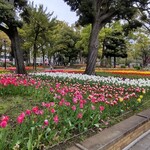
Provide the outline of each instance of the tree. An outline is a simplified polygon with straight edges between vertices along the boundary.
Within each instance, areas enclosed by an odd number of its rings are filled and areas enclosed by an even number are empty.
[[[32,43],[29,36],[28,35],[28,29],[29,29],[27,25],[26,24],[25,22],[22,28],[17,31],[19,31],[20,41],[21,39],[20,45],[21,43],[21,49],[23,50],[23,54],[25,54],[24,61],[26,61],[26,63],[28,66],[31,62],[30,57],[31,51]]]
[[[87,25],[83,27],[82,28],[80,32],[80,38],[77,42],[76,45],[77,49],[81,50],[80,51],[80,53],[79,56],[81,61],[83,57],[84,58],[86,59],[88,55],[88,48],[91,29],[91,24],[90,24],[88,25]],[[99,34],[99,44],[100,46],[98,50],[98,58],[101,58],[102,52],[102,46],[103,40],[105,36],[104,32],[102,31],[101,33],[103,34]],[[83,61],[82,62],[83,64]]]
[[[148,37],[149,36],[142,33],[138,33],[140,34],[137,34],[137,38],[135,42],[137,42],[135,44],[135,48],[137,52],[139,57],[141,57],[142,61],[143,67],[146,67],[148,63],[150,56],[150,38]]]
[[[124,38],[122,36],[122,32],[116,31],[114,31],[110,34],[112,35],[107,36],[104,41],[104,48],[105,46],[104,54],[107,58],[109,57],[111,57],[109,58],[114,57],[114,69],[116,66],[116,57],[119,57],[126,58],[127,56],[126,44]]]
[[[36,59],[38,51],[39,50],[41,50],[41,52],[43,55],[43,60],[44,60],[46,47],[50,42],[49,33],[51,29],[55,24],[55,18],[50,19],[53,13],[47,13],[47,9],[45,9],[44,10],[43,5],[35,6],[35,8],[33,2],[30,6],[30,10],[29,12],[31,17],[29,18],[28,23],[24,24],[23,29],[21,29],[25,31],[26,32],[21,31],[20,33],[23,39],[24,37],[25,39],[24,44],[24,48],[29,48],[33,47],[33,67],[35,71],[36,69]],[[42,61],[44,62],[46,61]]]
[[[143,26],[146,30],[147,31],[150,33],[150,27],[149,29],[150,23],[150,1],[148,1],[146,6],[143,10],[139,9],[139,11],[137,13],[138,17],[140,20]]]
[[[77,42],[79,38],[79,33],[74,29],[76,28],[68,26],[65,22],[58,21],[56,26],[55,27],[53,31],[52,37],[52,41],[54,41],[51,43],[52,49],[52,53],[58,61],[59,64],[66,65],[76,60],[80,50],[75,47],[75,45]],[[55,63],[57,63],[56,60]]]
[[[81,62],[84,63],[82,61],[82,57],[87,58],[88,54],[88,45],[91,29],[91,25],[86,25],[88,26],[83,27],[80,32],[80,38],[77,42],[76,44],[76,48],[80,50],[79,57]]]
[[[147,4],[148,0],[138,0],[140,1],[134,0],[125,0],[127,1],[119,0],[73,0],[64,0],[67,4],[71,6],[71,9],[72,11],[76,11],[79,18],[78,23],[82,25],[88,24],[91,23],[92,25],[91,35],[90,36],[88,57],[87,60],[87,64],[86,68],[85,73],[91,75],[91,74],[95,74],[95,69],[96,61],[98,53],[98,35],[100,30],[109,22],[113,19],[121,19],[126,18],[130,19],[135,13],[137,9],[136,5],[134,4],[137,3],[140,7],[144,7]]]
[[[16,69],[17,67],[16,73],[21,74],[26,74],[26,72],[23,59],[23,54],[20,48],[20,40],[18,34],[18,27],[20,28],[22,26],[22,22],[20,21],[18,16],[16,15],[19,14],[21,16],[25,16],[25,14],[28,15],[27,10],[27,0],[13,0],[15,1],[0,0],[0,30],[1,30],[7,34],[11,41],[11,48],[12,48],[15,59]]]

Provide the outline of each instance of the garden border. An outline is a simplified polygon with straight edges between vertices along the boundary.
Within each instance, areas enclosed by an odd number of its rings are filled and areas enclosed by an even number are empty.
[[[148,109],[144,111],[132,116],[129,118],[109,128],[105,129],[101,132],[91,137],[86,139],[83,141],[79,143],[75,143],[74,146],[71,147],[66,150],[121,150],[131,143],[132,142],[150,129],[150,109]]]

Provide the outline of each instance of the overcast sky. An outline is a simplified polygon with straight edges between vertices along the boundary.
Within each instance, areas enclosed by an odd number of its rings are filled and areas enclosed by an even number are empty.
[[[74,23],[78,20],[78,17],[77,17],[75,12],[71,12],[70,9],[70,5],[69,7],[66,3],[65,4],[63,0],[31,0],[29,1],[34,1],[34,4],[40,5],[38,4],[43,4],[43,5],[45,9],[47,6],[48,12],[54,12],[53,16],[55,16],[53,17],[57,16],[57,19],[63,21],[67,22],[70,25]]]

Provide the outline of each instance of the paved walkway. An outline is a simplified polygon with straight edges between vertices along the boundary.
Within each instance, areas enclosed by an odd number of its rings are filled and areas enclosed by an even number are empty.
[[[133,142],[123,149],[124,150],[150,150],[150,130],[148,131],[135,140]]]

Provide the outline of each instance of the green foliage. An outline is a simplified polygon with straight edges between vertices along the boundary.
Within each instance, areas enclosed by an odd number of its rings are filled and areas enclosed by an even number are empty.
[[[16,23],[14,16],[15,18],[15,10],[12,9],[14,8],[13,5],[6,1],[2,0],[0,2],[0,22],[4,22],[5,24]],[[7,21],[9,18],[10,22]]]
[[[83,1],[79,0],[75,1],[76,0],[64,0],[67,4],[71,6],[71,10],[73,11],[77,11],[77,15],[79,16],[79,23],[83,25],[90,23],[92,23],[94,20],[94,15],[93,17],[94,13],[93,8],[93,4],[92,0],[81,0]]]
[[[131,19],[137,10],[137,9],[136,5],[133,4],[137,3],[140,7],[145,8],[143,7],[147,6],[147,2],[148,0],[145,1],[141,0],[137,2],[136,0],[126,0],[128,1],[116,0],[109,1],[105,0],[104,1],[94,0],[96,1],[88,0],[63,0],[69,5],[70,5],[72,11],[76,11],[78,16],[79,16],[79,23],[83,25],[91,23],[93,24],[93,23],[97,17],[98,12],[99,14],[98,18],[102,18],[105,20],[102,20],[104,24],[112,20],[108,20],[108,18],[122,19],[127,18]],[[103,17],[101,17],[105,15],[108,14],[107,16]]]
[[[80,55],[82,55],[82,57],[87,57],[88,52],[88,48],[90,35],[91,29],[91,25],[88,25],[84,27],[81,29],[80,35],[80,39],[77,41],[76,46],[77,49],[80,49]]]
[[[14,10],[18,10],[19,14],[19,15],[23,15],[24,11],[28,12],[27,11],[27,0],[14,0],[14,3],[8,1],[0,0],[0,22],[2,22],[8,26],[15,26],[20,27],[22,26],[22,22],[18,19],[16,19],[16,11]],[[27,13],[26,15],[28,15]],[[24,15],[25,17],[25,14]]]
[[[150,17],[149,4],[148,5],[147,4],[143,10],[139,9],[138,13],[138,17],[139,17],[143,27],[147,33],[147,30],[150,34],[150,27],[149,29],[150,21]]]
[[[35,7],[33,3],[29,5],[31,6],[30,7],[29,12],[31,17],[28,18],[28,22],[23,24],[25,25],[23,27],[19,32],[22,40],[22,47],[28,58],[32,47],[34,48],[32,53],[35,60],[38,53],[43,55],[43,60],[45,55],[49,49],[50,41],[51,43],[51,38],[50,36],[52,28],[55,26],[55,18],[52,18],[53,13],[47,13],[47,9],[48,8],[44,9],[43,5],[36,6]],[[36,67],[36,62],[34,62],[34,67]]]
[[[146,67],[148,63],[150,54],[150,50],[149,52],[150,46],[149,48],[150,42],[149,35],[148,33],[150,32],[144,33],[143,31],[139,30],[137,30],[133,35],[133,39],[132,37],[133,41],[132,39],[133,42],[129,44],[128,45],[129,52],[128,52],[130,59],[132,59],[131,63],[132,62],[137,62],[143,65],[143,67]]]
[[[122,32],[119,32],[115,31],[111,33],[111,35],[106,37],[104,41],[105,48],[104,53],[104,54],[107,58],[108,56],[113,57],[121,57],[123,58],[127,57],[126,45],[125,41],[122,36]]]
[[[133,67],[137,70],[140,70],[142,68],[139,66],[135,66]]]
[[[21,36],[26,39],[24,44],[25,45],[23,46],[28,48],[36,42],[37,46],[37,48],[44,45],[45,43],[45,39],[47,43],[49,34],[47,34],[54,25],[54,18],[51,19],[52,15],[52,13],[47,13],[47,9],[44,9],[42,4],[38,7],[34,7],[33,3],[30,7],[30,12],[29,12],[31,17],[28,19],[30,19],[28,24],[24,24],[23,28],[20,32]]]
[[[18,28],[22,27],[22,20],[20,18],[21,14],[23,16],[23,13],[25,14],[24,15],[28,15],[29,14],[25,13],[24,12],[27,12],[27,0],[20,0],[8,1],[0,0],[0,30],[1,30],[6,33],[9,38],[10,38],[11,42],[11,46],[16,62],[16,68],[17,68],[16,72],[19,74],[26,74],[26,72],[23,60],[23,55],[21,50],[20,49],[20,43],[18,35]]]
[[[55,54],[58,59],[58,61],[63,62],[66,64],[70,63],[72,61],[77,59],[78,54],[80,50],[81,49],[76,48],[75,45],[79,39],[80,36],[78,31],[77,29],[76,31],[74,27],[69,27],[66,23],[60,22],[58,21],[56,26],[52,32],[53,33],[51,37],[52,37],[52,45],[51,43],[52,49],[52,53]]]
[[[124,65],[119,66],[122,68],[126,68],[126,66]]]

